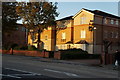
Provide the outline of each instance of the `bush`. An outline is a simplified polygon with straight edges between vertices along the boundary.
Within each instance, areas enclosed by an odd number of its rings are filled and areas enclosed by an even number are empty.
[[[81,50],[83,49],[69,49],[65,50],[60,50],[61,54],[61,59],[97,59],[101,56],[98,54],[88,54],[88,52],[86,51]]]
[[[13,48],[15,49],[13,50],[20,50],[20,47],[18,46]]]
[[[28,50],[28,46],[22,46],[21,48],[20,46],[20,50]]]
[[[28,50],[37,50],[37,48],[36,47],[32,45],[33,46],[29,45],[28,46]]]
[[[100,55],[98,54],[83,54],[73,53],[75,54],[71,53],[62,53],[61,55],[61,59],[99,59]]]
[[[12,49],[16,50],[27,50],[28,48],[28,46],[17,46]]]
[[[76,54],[88,54],[88,52],[81,49],[77,49],[76,48],[72,49],[62,50],[59,50],[63,53],[67,53]]]
[[[49,52],[49,57],[52,58],[54,57],[54,51],[46,51]]]
[[[16,44],[12,44],[11,47],[11,48],[15,49],[13,48],[18,47],[18,44],[14,43]]]
[[[10,50],[11,46],[10,44],[4,44],[6,45],[2,45],[2,49],[5,50]]]

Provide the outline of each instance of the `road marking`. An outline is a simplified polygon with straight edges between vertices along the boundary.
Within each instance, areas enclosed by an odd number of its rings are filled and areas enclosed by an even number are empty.
[[[68,76],[80,77],[79,76],[79,75],[71,73],[59,71],[54,70],[50,69],[44,69],[44,70],[52,72],[65,74]]]
[[[12,74],[15,75],[26,76],[35,76],[37,74]]]
[[[10,77],[17,78],[21,78],[21,77],[10,75],[0,74],[0,75]]]
[[[16,71],[20,72],[29,73],[35,75],[42,75],[37,73],[26,71],[25,71],[17,69],[5,68],[6,69]]]

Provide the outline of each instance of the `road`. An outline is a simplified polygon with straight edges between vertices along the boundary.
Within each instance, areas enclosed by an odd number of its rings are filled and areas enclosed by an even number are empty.
[[[2,55],[2,78],[3,80],[5,79],[9,79],[13,78],[14,79],[21,79],[25,78],[34,79],[32,78],[37,79],[46,79],[51,80],[49,79],[53,80],[53,78],[58,79],[56,80],[61,79],[68,79],[68,78],[73,80],[74,79],[84,78],[87,79],[93,78],[98,80],[98,78],[110,78],[111,80],[118,78],[118,72],[115,70],[109,70],[101,68],[89,66],[82,65],[82,64],[80,65],[64,63],[58,63],[53,61],[53,62],[46,61],[42,61],[41,58],[35,57],[20,56],[12,55],[4,55],[6,54]]]

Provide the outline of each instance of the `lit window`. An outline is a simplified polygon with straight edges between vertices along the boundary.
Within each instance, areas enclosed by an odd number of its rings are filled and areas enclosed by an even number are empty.
[[[111,24],[114,24],[114,20],[111,20]]]
[[[81,30],[81,38],[86,38],[86,31],[85,30]]]
[[[119,24],[117,19],[116,21],[116,25],[118,25]]]
[[[64,31],[62,34],[62,39],[66,39],[66,35]]]

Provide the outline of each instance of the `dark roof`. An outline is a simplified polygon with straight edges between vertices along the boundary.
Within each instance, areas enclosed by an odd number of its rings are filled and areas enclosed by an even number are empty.
[[[81,8],[92,13],[98,15],[106,17],[108,17],[120,19],[120,17],[115,15],[111,14],[98,10],[90,10],[85,8]],[[74,16],[69,16],[58,20],[55,21],[69,20],[74,19],[72,17]]]
[[[16,23],[16,25],[24,26],[23,25],[23,24]]]
[[[67,44],[73,44],[73,41],[69,41],[67,42],[65,43]]]
[[[89,43],[85,40],[81,40],[75,43],[76,44],[87,44]]]
[[[88,9],[83,8],[81,8],[85,10],[93,13],[93,11]]]
[[[74,18],[71,18],[74,16],[70,16],[63,18],[56,21],[66,20],[70,20]]]
[[[102,16],[107,17],[117,18],[120,19],[120,17],[118,16],[113,15],[99,10],[92,10],[94,11],[90,10],[83,8],[83,9],[95,14]]]

